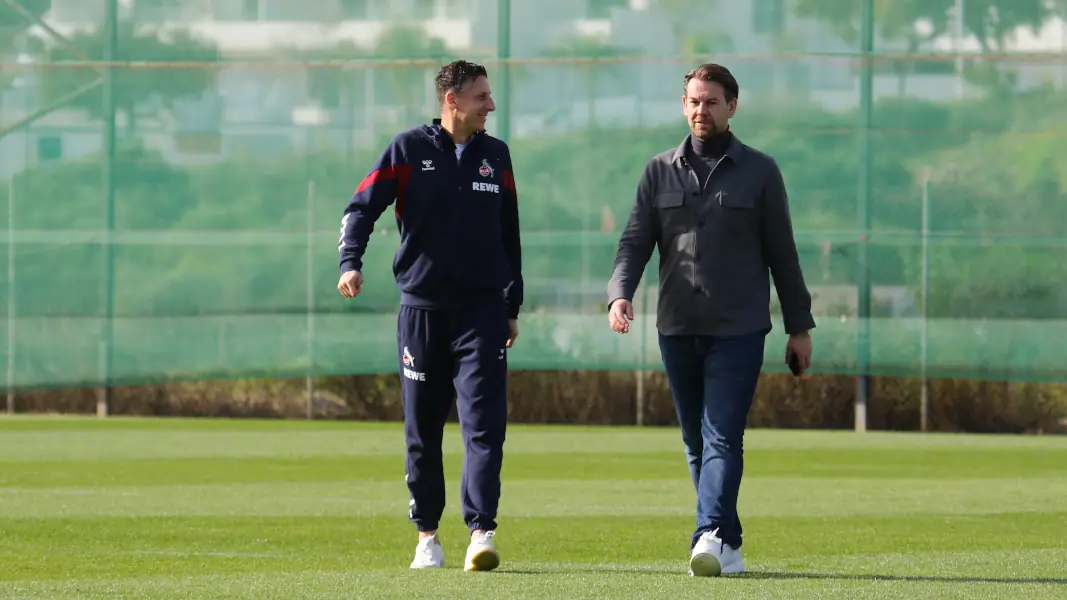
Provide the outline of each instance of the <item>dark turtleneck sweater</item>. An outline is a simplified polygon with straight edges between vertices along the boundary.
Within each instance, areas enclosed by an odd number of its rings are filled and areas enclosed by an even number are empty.
[[[723,156],[732,138],[732,133],[728,130],[715,134],[704,140],[694,135],[690,135],[691,142],[687,151],[689,162],[701,184],[701,189],[705,188],[710,177],[713,167]]]

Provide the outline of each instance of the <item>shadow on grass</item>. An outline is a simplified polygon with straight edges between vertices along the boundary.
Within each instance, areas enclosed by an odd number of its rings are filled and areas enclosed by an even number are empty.
[[[501,568],[495,572],[502,575],[532,575],[587,574],[601,574],[610,573],[628,575],[664,575],[675,576],[679,575],[678,569],[666,568],[648,568],[644,567],[629,569],[617,566],[601,567],[594,565],[583,566],[579,565],[567,565],[563,566],[527,569],[521,568]],[[680,575],[688,575],[683,570]]]
[[[749,572],[731,577],[742,579],[782,579],[837,580],[870,581],[927,582],[962,583],[1034,584],[1067,585],[1067,578],[1018,577],[1014,578],[982,577],[965,577],[908,575],[846,574],[792,572]]]
[[[801,572],[750,571],[743,574],[725,576],[724,579],[791,580],[891,581],[902,582],[971,583],[1010,584],[1067,585],[1067,578],[1035,577],[967,577],[908,575],[844,574]],[[530,569],[515,568],[501,569],[497,573],[511,575],[546,575],[556,573],[577,573],[600,574],[604,573],[661,575],[689,577],[686,571],[668,567],[656,568],[643,567],[631,569],[621,568],[617,566],[590,566],[568,565],[555,568],[550,567]]]

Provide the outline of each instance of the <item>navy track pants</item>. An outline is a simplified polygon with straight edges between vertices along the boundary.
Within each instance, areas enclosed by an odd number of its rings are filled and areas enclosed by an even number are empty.
[[[410,493],[409,519],[421,531],[433,531],[438,528],[446,503],[445,482],[442,460],[443,429],[455,401],[465,447],[460,489],[463,519],[470,530],[494,530],[501,491],[500,477],[507,416],[507,359],[505,346],[509,332],[505,303],[488,303],[460,310],[434,310],[401,306],[398,318],[398,348],[407,450],[405,479]]]

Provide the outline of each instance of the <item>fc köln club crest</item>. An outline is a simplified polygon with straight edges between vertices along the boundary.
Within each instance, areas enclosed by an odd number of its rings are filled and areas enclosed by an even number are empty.
[[[406,367],[413,368],[415,367],[415,362],[414,358],[409,351],[407,347],[404,346],[402,360],[403,358],[403,363]]]
[[[483,159],[481,166],[479,168],[479,174],[483,177],[487,178],[493,176],[493,169],[489,164],[487,159]]]

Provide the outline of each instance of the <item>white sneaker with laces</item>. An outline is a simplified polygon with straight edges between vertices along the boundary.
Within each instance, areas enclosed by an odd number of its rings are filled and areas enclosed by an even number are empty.
[[[421,538],[416,548],[414,560],[409,568],[413,569],[440,568],[444,567],[444,554],[443,549],[436,535],[431,537]]]
[[[500,565],[500,556],[494,545],[493,540],[496,532],[492,531],[472,535],[470,544],[467,550],[464,571],[491,571]]]
[[[724,574],[734,574],[744,572],[744,565],[740,549],[724,544],[717,535],[718,529],[705,533],[699,538],[691,553],[689,573],[690,576],[712,577]]]

